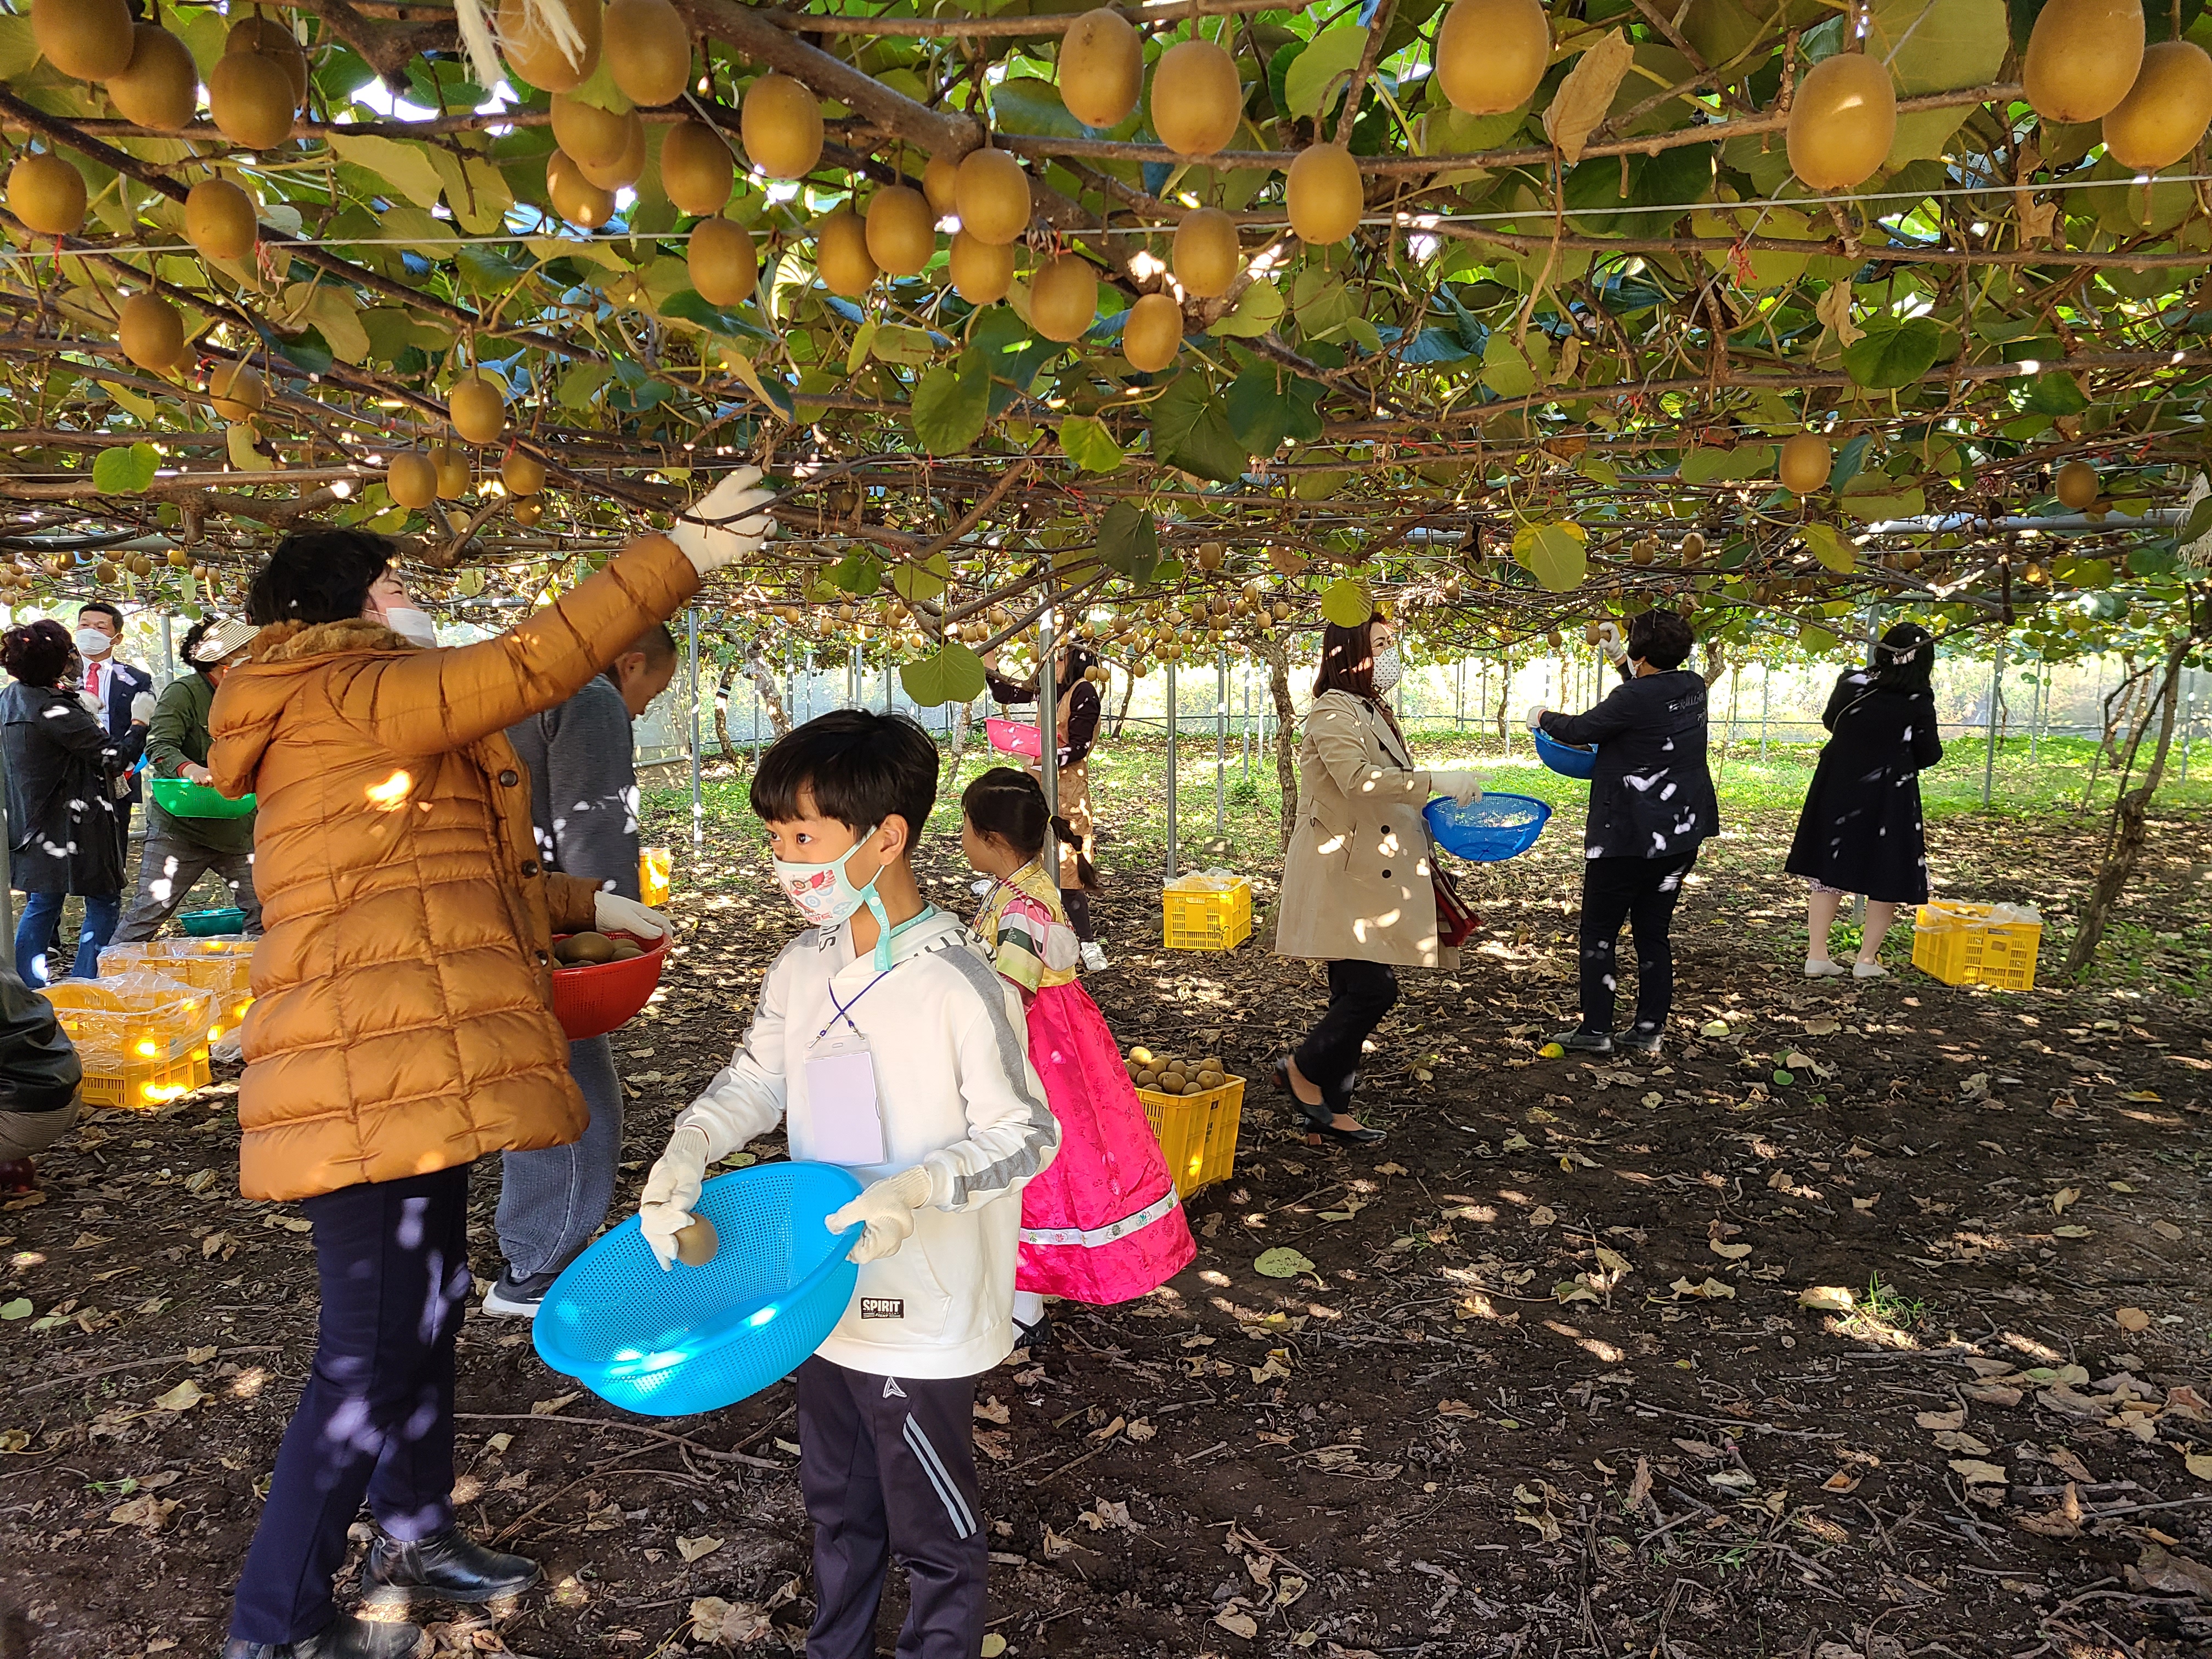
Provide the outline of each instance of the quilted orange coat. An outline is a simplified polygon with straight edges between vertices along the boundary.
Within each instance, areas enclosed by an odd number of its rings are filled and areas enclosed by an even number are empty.
[[[562,1146],[581,1134],[588,1112],[568,1071],[568,1042],[550,1011],[550,935],[592,925],[593,884],[542,870],[532,827],[530,781],[503,730],[568,698],[649,625],[674,613],[697,587],[693,567],[670,541],[648,537],[562,599],[497,638],[464,648],[422,650],[367,620],[264,628],[248,663],[227,676],[213,704],[209,768],[223,793],[258,795],[254,876],[266,928],[252,961],[252,1005],[243,1028],[241,1192],[252,1200],[291,1200],[465,1164],[489,1152]]]

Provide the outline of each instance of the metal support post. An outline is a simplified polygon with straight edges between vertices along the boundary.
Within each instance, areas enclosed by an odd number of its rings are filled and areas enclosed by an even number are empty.
[[[1227,655],[1224,652],[1217,654],[1217,676],[1215,718],[1217,746],[1215,775],[1216,815],[1216,842],[1225,840],[1225,750],[1228,705]]]
[[[1058,816],[1058,744],[1057,741],[1058,671],[1054,658],[1054,616],[1049,604],[1038,616],[1038,646],[1036,678],[1038,727],[1040,738],[1039,778],[1048,811],[1047,831],[1040,856],[1041,866],[1051,881],[1058,881],[1059,859],[1050,821]]]
[[[1166,665],[1166,801],[1165,853],[1168,879],[1172,879],[1178,872],[1177,835],[1177,765],[1178,729],[1176,662],[1170,659]]]
[[[2004,657],[2004,640],[2000,635],[1993,648],[1992,668],[1987,708],[1985,764],[1982,803],[1985,809],[1990,805],[1993,789],[1994,765],[1996,748],[1997,710]]]
[[[701,763],[701,734],[698,660],[698,614],[696,608],[686,611],[687,660],[690,711],[690,732],[692,838],[696,848],[703,846],[703,804]]]

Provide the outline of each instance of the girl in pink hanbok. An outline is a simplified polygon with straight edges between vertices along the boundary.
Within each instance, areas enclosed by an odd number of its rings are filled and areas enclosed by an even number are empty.
[[[1150,1127],[1109,1028],[1078,977],[1080,945],[1063,911],[1057,884],[1040,866],[1048,820],[1042,788],[1034,775],[996,767],[978,777],[963,793],[963,848],[973,868],[994,879],[975,925],[1000,973],[1024,994],[1031,1059],[1063,1133],[1059,1156],[1024,1192],[1014,1317],[1024,1346],[1037,1346],[1049,1337],[1043,1298],[1052,1296],[1095,1305],[1122,1303],[1157,1288],[1194,1260],[1195,1245],[1158,1143]]]

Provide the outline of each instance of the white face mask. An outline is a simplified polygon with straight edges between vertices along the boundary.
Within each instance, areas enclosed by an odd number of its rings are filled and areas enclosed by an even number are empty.
[[[80,627],[73,633],[73,641],[80,653],[88,660],[108,652],[113,642],[108,635],[99,629],[88,627]]]
[[[394,606],[383,611],[384,624],[411,643],[426,648],[436,647],[439,643],[435,623],[425,613],[411,607]]]
[[[1401,683],[1402,668],[1398,647],[1394,641],[1372,653],[1372,684],[1374,691],[1377,696],[1386,695]]]
[[[877,887],[882,868],[863,885],[854,884],[847,872],[850,860],[877,831],[872,827],[846,854],[825,864],[800,863],[772,857],[773,868],[780,886],[811,925],[823,928],[837,926],[864,906],[871,910],[878,926],[874,965],[880,970],[888,969],[890,927]]]

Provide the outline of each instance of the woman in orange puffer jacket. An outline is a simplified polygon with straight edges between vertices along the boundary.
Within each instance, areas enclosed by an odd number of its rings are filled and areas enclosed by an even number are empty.
[[[551,935],[596,927],[657,937],[665,924],[636,902],[541,868],[532,826],[530,784],[504,728],[571,696],[645,629],[684,605],[708,570],[759,548],[768,527],[757,471],[746,468],[690,510],[669,537],[642,537],[589,580],[495,640],[447,651],[392,568],[394,544],[363,532],[324,529],[287,536],[252,585],[248,618],[259,626],[249,664],[228,675],[211,709],[209,769],[225,794],[258,796],[254,874],[267,929],[254,954],[240,1103],[242,1190],[248,1198],[298,1200],[313,1225],[323,1306],[314,1368],[285,1437],[239,1588],[225,1659],[394,1659],[422,1644],[412,1623],[364,1620],[336,1611],[331,1583],[364,1495],[380,1529],[362,1572],[370,1601],[481,1602],[520,1591],[537,1577],[535,1563],[477,1547],[453,1523],[453,1344],[466,1297],[467,1169],[483,1154],[566,1144],[587,1121],[550,1003]]]

